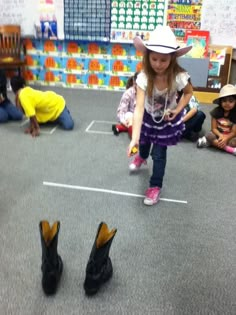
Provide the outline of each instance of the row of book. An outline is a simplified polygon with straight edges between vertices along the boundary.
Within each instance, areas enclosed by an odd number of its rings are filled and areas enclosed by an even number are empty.
[[[224,65],[226,52],[226,48],[218,49],[210,47],[209,46],[210,36],[210,32],[208,31],[195,29],[193,30],[188,30],[186,31],[184,41],[186,45],[192,45],[193,47],[190,51],[186,56],[188,57],[197,58],[209,58],[210,61],[209,66],[209,76],[216,76],[216,77],[220,75],[220,70],[222,65]]]

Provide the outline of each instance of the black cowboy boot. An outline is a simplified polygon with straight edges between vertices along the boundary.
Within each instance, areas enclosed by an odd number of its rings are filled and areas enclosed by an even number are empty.
[[[56,293],[57,287],[60,280],[63,268],[63,263],[61,258],[57,252],[58,237],[60,226],[60,222],[56,221],[50,228],[48,221],[41,221],[39,225],[41,239],[42,251],[42,263],[41,267],[42,273],[42,287],[46,295],[51,295]]]
[[[117,231],[116,229],[109,230],[107,224],[101,221],[98,228],[97,233],[87,265],[86,270],[86,277],[84,283],[84,290],[87,295],[91,295],[96,294],[102,284],[107,281],[111,278],[113,273],[113,269],[111,260],[109,256],[109,251],[114,237]]]

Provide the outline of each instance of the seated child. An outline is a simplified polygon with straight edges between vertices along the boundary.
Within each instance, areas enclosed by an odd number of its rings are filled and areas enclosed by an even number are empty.
[[[182,137],[184,138],[192,141],[196,141],[199,137],[199,133],[202,129],[202,126],[206,117],[205,113],[200,110],[200,106],[198,100],[194,97],[196,96],[192,96],[190,100],[188,105],[184,108],[184,114],[183,121],[185,124],[185,130],[183,133]]]
[[[23,116],[22,112],[13,104],[7,96],[7,80],[4,72],[2,71],[0,71],[0,123],[7,122],[10,120],[16,121],[21,120],[22,120]]]
[[[132,135],[132,125],[133,115],[134,109],[136,105],[136,80],[138,73],[137,71],[132,77],[130,77],[128,81],[126,86],[126,90],[123,94],[121,98],[121,100],[117,110],[117,117],[119,121],[119,123],[115,125],[112,125],[112,130],[114,134],[114,135],[118,135],[121,132],[128,132],[130,139]]]
[[[200,148],[210,146],[223,150],[231,154],[236,155],[236,86],[230,85],[232,84],[227,84],[221,88],[218,98],[213,101],[213,103],[219,105],[210,112],[211,116],[211,131],[203,137],[198,139],[197,143],[197,147]]]
[[[62,96],[52,91],[40,91],[26,86],[25,80],[21,76],[16,76],[11,78],[11,85],[12,89],[16,96],[16,106],[21,109],[24,113],[30,120],[30,127],[26,129],[25,133],[30,133],[34,137],[40,135],[40,129],[39,124],[47,123],[52,122],[58,123],[63,129],[68,130],[72,130],[74,126],[74,122],[66,105],[65,100]]]

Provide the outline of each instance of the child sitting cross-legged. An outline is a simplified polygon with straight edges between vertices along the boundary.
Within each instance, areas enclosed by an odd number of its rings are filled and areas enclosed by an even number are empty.
[[[117,117],[119,121],[119,123],[112,125],[112,130],[114,134],[115,135],[119,135],[119,133],[124,132],[128,132],[130,139],[132,135],[132,128],[133,114],[136,104],[136,81],[138,73],[137,71],[132,77],[130,77],[128,81],[126,86],[126,90],[123,94],[121,98],[120,103],[117,110]]]
[[[223,150],[231,154],[236,155],[236,87],[230,84],[226,84],[228,85],[223,86],[221,90],[218,98],[213,101],[213,103],[219,105],[210,112],[211,116],[211,131],[203,137],[198,139],[197,143],[197,147],[200,148],[210,146]]]
[[[4,72],[0,70],[0,123],[4,123],[10,121],[18,121],[23,119],[23,114],[20,109],[17,108],[11,101],[8,97],[7,94],[7,80],[6,76]]]

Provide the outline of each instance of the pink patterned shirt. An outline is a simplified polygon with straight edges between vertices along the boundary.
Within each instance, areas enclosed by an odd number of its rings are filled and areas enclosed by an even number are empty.
[[[117,117],[120,122],[122,122],[126,113],[129,112],[133,113],[136,105],[136,90],[134,86],[132,86],[124,92],[121,98],[121,100],[117,110]]]

